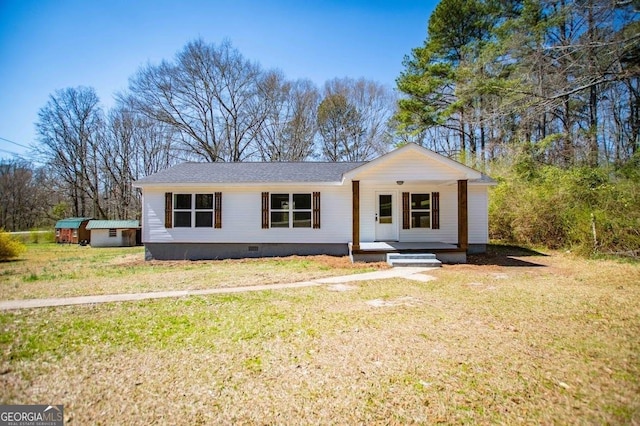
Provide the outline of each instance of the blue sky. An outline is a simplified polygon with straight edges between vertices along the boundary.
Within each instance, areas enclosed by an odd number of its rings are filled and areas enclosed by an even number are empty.
[[[279,68],[289,79],[308,78],[320,86],[327,80],[337,77],[363,77],[393,87],[402,67],[402,58],[424,42],[428,18],[438,1],[381,0],[325,1],[286,0],[240,1],[196,0],[190,1],[78,0],[0,0],[0,137],[24,145],[36,143],[35,124],[38,112],[55,90],[83,85],[95,88],[105,108],[112,106],[114,93],[127,89],[128,80],[142,65],[172,58],[190,40],[201,38],[210,43],[219,43],[227,38],[248,59],[258,62],[265,68]],[[12,158],[10,152],[23,155],[29,150],[0,139],[0,158]]]

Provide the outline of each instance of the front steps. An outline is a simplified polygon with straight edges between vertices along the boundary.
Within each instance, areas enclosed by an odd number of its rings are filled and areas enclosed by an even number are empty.
[[[404,266],[409,267],[440,267],[443,263],[435,257],[437,255],[430,253],[389,253],[386,255],[388,264],[393,267],[400,267]]]

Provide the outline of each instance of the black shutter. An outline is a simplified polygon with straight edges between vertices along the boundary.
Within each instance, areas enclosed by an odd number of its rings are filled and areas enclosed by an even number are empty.
[[[321,225],[320,218],[321,218],[320,211],[320,192],[313,192],[313,204],[312,208],[313,224],[313,229],[320,229]]]
[[[222,193],[220,192],[215,192],[214,197],[214,216],[215,214],[214,226],[217,230],[218,229],[222,228]]]
[[[172,213],[173,195],[171,192],[167,192],[166,194],[165,192],[165,228],[172,228]]]
[[[402,224],[402,229],[410,229],[411,227],[410,201],[410,192],[402,192],[402,204],[403,208],[402,215],[403,219]]]
[[[433,192],[431,196],[432,198],[431,202],[432,216],[432,229],[440,229],[440,224],[439,220],[440,216],[439,207],[439,192]]]
[[[262,192],[262,229],[268,229],[269,227],[269,193],[267,192]]]

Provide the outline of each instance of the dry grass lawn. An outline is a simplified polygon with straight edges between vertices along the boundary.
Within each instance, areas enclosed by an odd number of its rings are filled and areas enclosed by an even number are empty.
[[[497,247],[491,255],[473,257],[470,265],[447,266],[429,273],[437,279],[427,282],[399,279],[362,282],[337,289],[328,286],[205,297],[18,311],[0,313],[0,404],[63,403],[68,424],[560,424],[640,424],[640,265],[606,260],[586,260],[559,252],[546,256],[532,252]],[[286,275],[296,257],[270,269]],[[248,270],[262,271],[267,260],[243,263]],[[189,264],[170,266],[179,269]]]
[[[386,264],[354,265],[347,258],[324,256],[259,259],[212,261],[144,261],[143,248],[94,248],[75,245],[31,244],[23,259],[10,262],[0,262],[0,299],[5,300],[146,292],[153,291],[186,290],[206,289],[241,285],[246,286],[265,284],[296,282],[332,276],[365,272],[387,267]]]

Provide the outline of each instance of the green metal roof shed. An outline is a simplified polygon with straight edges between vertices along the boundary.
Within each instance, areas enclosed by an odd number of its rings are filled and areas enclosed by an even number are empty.
[[[140,228],[139,221],[137,220],[90,220],[87,226],[87,229],[127,229]]]
[[[79,229],[83,222],[93,219],[89,217],[72,217],[70,218],[62,219],[56,222],[55,229]]]

